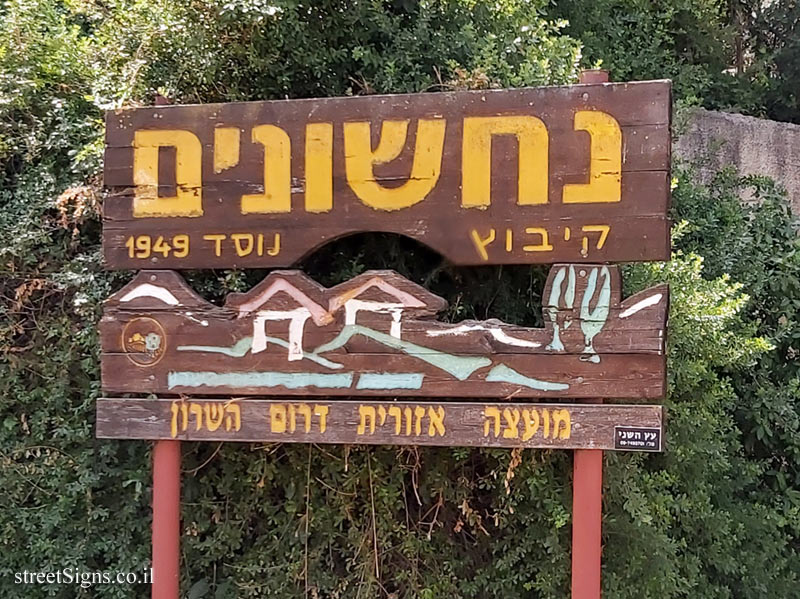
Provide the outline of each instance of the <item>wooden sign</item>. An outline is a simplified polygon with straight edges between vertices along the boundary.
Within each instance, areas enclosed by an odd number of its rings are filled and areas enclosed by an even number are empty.
[[[328,290],[298,271],[274,271],[247,293],[229,295],[221,308],[202,299],[174,271],[144,271],[108,300],[100,326],[102,353],[102,388],[113,392],[199,395],[453,397],[520,399],[525,398],[661,398],[666,390],[664,342],[668,305],[667,286],[652,287],[622,302],[619,269],[608,265],[557,265],[552,268],[544,292],[544,328],[531,328],[495,320],[446,323],[434,319],[447,302],[392,271],[370,271]]]
[[[426,402],[311,400],[269,400],[246,398],[220,399],[104,399],[98,399],[97,418],[97,436],[101,438],[146,439],[175,439],[197,441],[234,441],[506,447],[661,451],[662,407],[653,406]],[[633,426],[647,434],[648,445],[619,445],[619,431]]]
[[[424,243],[456,264],[591,263],[669,259],[670,82],[655,81],[521,89],[141,108],[107,112],[106,125],[105,184],[111,192],[104,205],[104,252],[107,268],[287,267],[324,243],[352,233],[371,231],[400,233]]]

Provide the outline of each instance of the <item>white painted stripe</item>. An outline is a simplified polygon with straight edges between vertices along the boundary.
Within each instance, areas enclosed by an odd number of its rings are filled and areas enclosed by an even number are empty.
[[[622,312],[618,317],[622,319],[626,318],[648,307],[658,304],[662,300],[663,294],[659,293],[639,301]]]
[[[521,347],[537,348],[541,346],[541,343],[525,340],[510,336],[500,329],[491,329],[490,331],[493,337],[498,341],[505,344]]]
[[[427,336],[431,337],[446,336],[444,335],[450,336],[451,335],[460,336],[472,331],[479,330],[487,330],[482,325],[461,325],[456,327],[445,329],[430,330],[426,332]]]
[[[170,305],[179,305],[179,301],[170,291],[165,288],[148,283],[144,283],[139,285],[123,296],[119,301],[122,302],[129,302],[140,297],[152,297]]]
[[[501,329],[496,327],[487,327],[483,325],[462,325],[452,328],[440,330],[431,330],[426,332],[427,336],[432,337],[450,335],[461,336],[473,331],[486,331],[490,333],[494,339],[501,343],[521,347],[536,348],[542,345],[539,343],[511,336]]]

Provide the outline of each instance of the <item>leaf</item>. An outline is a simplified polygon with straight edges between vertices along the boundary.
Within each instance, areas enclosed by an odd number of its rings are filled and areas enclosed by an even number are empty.
[[[194,583],[191,587],[186,598],[191,599],[201,599],[205,598],[209,590],[209,586],[206,579],[201,579]]]

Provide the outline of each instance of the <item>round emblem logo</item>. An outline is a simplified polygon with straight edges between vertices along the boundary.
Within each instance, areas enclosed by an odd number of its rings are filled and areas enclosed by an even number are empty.
[[[128,322],[123,331],[122,338],[122,346],[127,356],[134,364],[145,367],[154,365],[162,358],[166,348],[166,337],[164,329],[159,322],[152,318],[146,317],[139,317]]]

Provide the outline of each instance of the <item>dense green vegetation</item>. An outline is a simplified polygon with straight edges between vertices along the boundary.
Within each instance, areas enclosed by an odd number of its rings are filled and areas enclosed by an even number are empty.
[[[700,65],[717,74],[716,9],[704,3],[661,2],[664,13],[694,15],[691,27],[658,26],[659,56],[621,47],[613,61],[598,50],[605,34],[584,4],[560,3],[579,41],[543,18],[544,2],[464,0],[445,2],[392,2],[211,0],[14,0],[0,3],[0,415],[0,594],[4,597],[142,597],[145,587],[15,586],[13,572],[75,567],[85,570],[138,570],[149,563],[149,444],[94,440],[93,409],[99,390],[96,331],[102,301],[131,274],[101,272],[99,252],[103,107],[149,103],[158,92],[179,103],[574,82],[582,40],[592,61],[602,57],[618,78],[675,76],[684,95],[715,106],[712,84],[693,85]],[[798,584],[800,516],[800,371],[800,248],[784,196],[769,181],[723,172],[712,186],[695,184],[690,170],[680,170],[674,191],[675,257],[668,263],[627,267],[628,293],[665,280],[672,285],[668,450],[664,455],[609,455],[606,461],[604,592],[612,598],[794,598]],[[560,452],[286,446],[185,445],[183,587],[192,599],[240,597],[563,598],[569,591],[570,455]],[[496,317],[530,325],[538,323],[544,270],[524,267],[458,269],[408,240],[368,234],[325,247],[302,266],[327,285],[369,268],[391,267],[451,300],[451,319]],[[191,272],[194,287],[211,300],[251,286],[263,272]],[[681,33],[700,49],[693,60],[665,60]],[[647,39],[644,25],[616,32],[620,40]],[[762,202],[743,208],[738,197],[750,190]],[[650,14],[641,3],[630,3],[643,18]]]
[[[662,78],[673,78],[677,100],[686,104],[695,104],[714,109],[722,109],[800,123],[800,4],[795,0],[734,0],[560,0],[551,4],[547,12],[554,17],[567,19],[570,25],[564,30],[584,43],[584,59],[587,64],[598,64],[612,72],[616,81]]]

